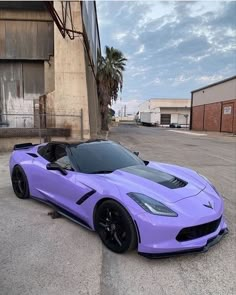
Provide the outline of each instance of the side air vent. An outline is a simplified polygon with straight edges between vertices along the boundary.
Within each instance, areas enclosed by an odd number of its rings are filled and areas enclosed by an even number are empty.
[[[80,198],[76,203],[76,204],[80,205],[84,202],[91,196],[95,193],[96,193],[96,190],[93,189],[87,193]]]
[[[175,189],[184,187],[188,184],[186,182],[176,177],[173,177],[171,180],[165,181],[161,183],[159,183],[171,189]]]
[[[37,154],[31,153],[27,153],[28,155],[34,158],[37,158],[39,156]]]

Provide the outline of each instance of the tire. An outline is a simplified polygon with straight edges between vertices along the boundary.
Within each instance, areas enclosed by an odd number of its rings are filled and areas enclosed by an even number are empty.
[[[135,227],[133,221],[131,217],[124,207],[117,202],[112,200],[106,200],[96,209],[94,221],[95,225],[95,228],[103,243],[107,248],[116,253],[123,253],[135,249],[137,246],[137,236]]]
[[[16,165],[13,169],[12,175],[11,177],[13,190],[17,197],[21,199],[26,199],[30,197],[28,181],[25,173],[22,167],[18,165]]]

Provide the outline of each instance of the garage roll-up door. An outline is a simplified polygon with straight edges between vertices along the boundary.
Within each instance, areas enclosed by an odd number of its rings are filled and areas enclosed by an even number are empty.
[[[161,125],[169,125],[171,121],[171,114],[161,114]]]

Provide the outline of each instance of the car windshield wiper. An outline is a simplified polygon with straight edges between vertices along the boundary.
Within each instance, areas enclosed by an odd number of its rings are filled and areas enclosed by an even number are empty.
[[[90,174],[106,174],[114,172],[110,170],[100,170],[102,171],[98,171],[90,172]]]

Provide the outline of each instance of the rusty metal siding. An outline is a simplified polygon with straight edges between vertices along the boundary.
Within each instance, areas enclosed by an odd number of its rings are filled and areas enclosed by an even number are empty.
[[[5,54],[5,25],[3,21],[0,21],[0,56],[4,56]]]
[[[41,62],[35,63],[37,62],[31,63],[33,62],[24,62],[23,65],[23,71],[24,91],[24,99],[39,99],[40,95],[44,94],[44,64]]]
[[[31,10],[38,11],[45,11],[46,9],[44,4],[43,1],[0,1],[0,9],[5,9],[22,10],[26,10],[33,11]]]
[[[49,22],[47,22],[48,30],[48,54],[52,56],[54,56],[54,27],[53,23]]]
[[[10,127],[33,127],[34,122],[32,116],[24,116],[26,117],[11,115],[14,114],[33,114],[33,104],[34,100],[39,98],[40,95],[44,93],[44,62],[13,62],[7,61],[9,62],[0,61],[0,122],[7,122]]]
[[[8,100],[10,97],[17,98],[21,97],[25,99],[29,98],[33,99],[37,98],[38,99],[40,95],[44,94],[44,62],[4,62],[0,61],[0,86],[2,90],[5,93],[4,96]]]
[[[35,60],[48,60],[50,55],[53,55],[53,36],[54,32],[53,27],[53,22],[27,21],[20,21],[0,20],[0,38],[1,42],[0,49],[0,59]]]
[[[22,68],[22,64],[20,63],[10,63],[6,62],[8,63],[0,63],[0,112],[5,114],[20,111],[23,106],[23,89]],[[25,104],[24,109],[25,111],[27,107]]]
[[[38,22],[37,25],[37,31],[42,33],[38,33],[37,35],[37,39],[35,43],[35,44],[37,48],[37,53],[36,53],[39,59],[45,59],[45,56],[47,56],[46,60],[47,59],[49,59],[49,56],[54,54],[53,45],[54,45],[53,34],[54,32],[52,23],[48,22]]]

